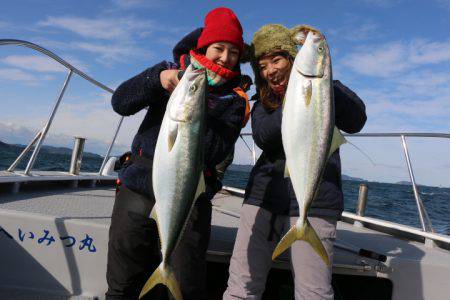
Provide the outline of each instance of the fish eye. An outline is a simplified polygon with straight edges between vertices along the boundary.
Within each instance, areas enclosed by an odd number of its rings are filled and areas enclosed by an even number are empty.
[[[191,85],[189,88],[189,92],[193,93],[194,92],[197,90],[197,86],[195,85]]]
[[[321,46],[319,48],[318,46],[318,51],[321,52],[325,49]]]

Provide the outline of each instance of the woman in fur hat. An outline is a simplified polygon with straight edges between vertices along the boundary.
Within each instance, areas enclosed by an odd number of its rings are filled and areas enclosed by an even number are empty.
[[[190,33],[179,42],[174,49],[174,63],[164,61],[153,66],[121,84],[112,96],[112,105],[114,110],[121,115],[126,116],[132,115],[148,107],[148,110],[133,141],[131,153],[123,159],[123,164],[120,170],[109,235],[107,273],[108,290],[106,294],[106,299],[137,299],[143,285],[159,264],[161,260],[156,223],[148,217],[155,202],[151,180],[153,157],[158,135],[169,97],[178,83],[183,70],[189,65],[206,68],[209,91],[207,101],[207,114],[205,140],[204,175],[206,183],[206,192],[198,198],[183,236],[172,258],[175,275],[180,287],[184,299],[206,299],[206,264],[205,257],[210,235],[211,219],[211,199],[221,187],[216,175],[215,166],[224,160],[233,148],[245,120],[248,104],[245,90],[249,86],[241,87],[242,77],[239,66],[239,60],[243,53],[244,46],[241,25],[235,14],[229,8],[218,8],[209,12],[205,19],[205,26]],[[158,299],[164,293],[155,289],[146,296],[151,299]]]
[[[228,286],[223,299],[261,299],[265,288],[266,278],[272,263],[271,256],[281,237],[297,221],[299,210],[290,179],[284,176],[286,158],[283,149],[281,132],[282,110],[282,100],[285,94],[294,58],[297,53],[293,32],[281,25],[271,24],[262,27],[254,35],[252,45],[252,66],[254,70],[257,90],[256,101],[252,109],[252,132],[254,141],[263,151],[251,173],[247,187],[236,240],[230,264]],[[333,254],[333,244],[336,234],[336,224],[343,210],[343,196],[341,182],[341,170],[339,149],[331,155],[327,164],[318,193],[308,212],[308,220],[320,238],[332,262]],[[331,284],[331,264],[327,267],[310,245],[303,241],[296,241],[290,248],[291,269],[293,273],[296,299],[333,299],[333,290]],[[334,81],[335,115],[335,123],[338,128],[350,134],[361,130],[366,121],[365,106],[358,96],[338,81]]]

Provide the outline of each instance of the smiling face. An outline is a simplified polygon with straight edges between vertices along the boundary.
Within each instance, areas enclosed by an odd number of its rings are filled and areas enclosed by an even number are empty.
[[[239,50],[236,46],[231,43],[227,42],[217,42],[212,44],[207,47],[205,56],[210,60],[216,64],[225,68],[231,70],[235,67],[239,60],[239,56],[240,54]]]
[[[258,64],[259,69],[261,78],[267,81],[269,87],[275,94],[280,95],[284,95],[289,79],[290,73],[292,66],[292,61],[290,60],[288,55],[281,53],[275,53],[273,54],[269,54],[264,56],[259,59]]]

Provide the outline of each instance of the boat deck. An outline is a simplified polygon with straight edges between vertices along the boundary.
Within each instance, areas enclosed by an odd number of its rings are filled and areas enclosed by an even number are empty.
[[[60,267],[69,268],[73,261],[77,261],[82,258],[87,260],[78,266],[79,274],[92,274],[93,278],[102,278],[92,290],[104,288],[104,278],[106,263],[107,236],[114,199],[115,190],[111,186],[81,187],[71,188],[64,184],[64,189],[59,186],[39,189],[34,186],[29,189],[26,184],[21,186],[19,192],[10,192],[0,191],[0,203],[1,225],[8,224],[12,243],[0,252],[10,253],[16,251],[23,251],[21,247],[27,251],[38,251],[37,256],[27,262],[20,262],[18,257],[15,262],[4,255],[0,261],[5,267],[0,276],[7,279],[7,268],[15,268],[19,263],[25,266],[38,262],[48,270],[41,274],[62,274]],[[438,286],[445,290],[447,286],[438,282],[446,281],[445,277],[450,269],[449,251],[435,247],[430,247],[425,244],[341,221],[337,227],[337,238],[334,251],[333,273],[343,275],[355,275],[390,279],[402,285],[412,286],[417,285],[415,289],[411,289],[411,295],[418,292],[424,294],[425,287],[421,281],[422,276],[431,276],[436,279],[432,285],[434,290]],[[208,251],[208,260],[212,262],[228,263],[233,247],[239,220],[239,211],[242,204],[242,197],[232,195],[223,190],[213,198],[213,210],[211,239]],[[32,241],[17,233],[18,228],[34,228],[41,231],[46,228],[62,237],[69,232],[73,232],[83,236],[87,232],[97,237],[95,241],[97,249],[96,258],[90,258],[76,247],[65,249],[62,242],[59,246],[67,258],[60,258],[60,265],[55,265],[51,255],[39,252],[43,244],[37,245],[36,240]],[[77,291],[77,285],[90,284],[94,280],[82,277],[77,282],[72,275],[65,279],[60,279],[56,282],[70,282],[57,289],[65,291],[69,290],[72,295],[81,294],[81,287]],[[357,252],[362,248],[387,256],[386,262],[360,256]],[[275,269],[289,269],[289,262],[286,251],[274,264]],[[11,284],[24,276],[17,268],[17,274],[11,280]],[[49,284],[51,289],[55,289],[55,281],[47,279],[42,285]],[[420,275],[414,277],[403,277],[409,272]],[[29,274],[30,283],[36,279],[36,274]],[[21,254],[22,260],[27,254]],[[33,227],[38,222],[40,227]],[[405,270],[398,273],[398,269]]]
[[[110,187],[102,187],[98,188],[71,188],[22,191],[16,194],[10,193],[0,194],[0,209],[48,216],[63,221],[75,221],[87,224],[91,223],[109,226],[114,199],[114,189]],[[398,239],[382,233],[343,222],[339,222],[337,243],[343,242],[359,248],[363,247],[384,255],[393,256],[400,252],[410,257],[422,258],[429,249],[423,249],[425,245],[404,240],[400,245]],[[242,204],[242,198],[223,191],[217,194],[213,200],[212,233],[210,252],[218,255],[229,256],[232,250],[238,225],[239,210]],[[343,249],[337,249],[335,263],[339,264],[339,258]],[[348,257],[348,253],[342,257]],[[354,263],[355,257],[351,257]]]

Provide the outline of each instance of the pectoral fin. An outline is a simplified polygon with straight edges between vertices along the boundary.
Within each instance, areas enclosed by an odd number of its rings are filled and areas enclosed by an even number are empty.
[[[171,151],[175,143],[178,133],[178,124],[175,122],[170,122],[169,128],[168,139],[168,148],[169,152]]]
[[[307,80],[305,81],[304,82],[303,88],[303,92],[305,103],[305,105],[308,107],[311,102],[312,94],[312,85],[311,80]]]
[[[285,165],[284,176],[284,178],[286,178],[290,177],[289,169],[288,169],[287,165]]]
[[[201,194],[205,192],[206,188],[206,186],[204,176],[202,171],[201,173],[197,187],[197,188],[194,200],[195,199],[196,200],[200,195]]]
[[[347,142],[347,141],[338,128],[335,126],[334,128],[332,140],[328,156],[328,158],[343,144]]]
[[[156,221],[157,222],[156,206],[154,204],[152,211],[151,209],[150,218]]]

